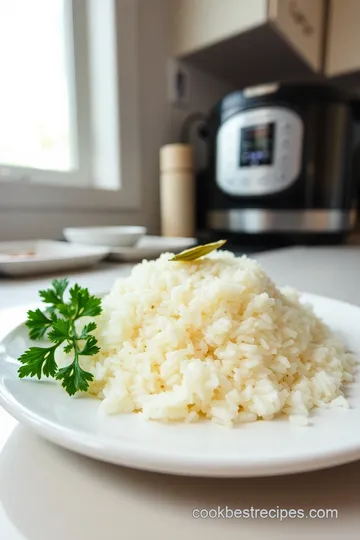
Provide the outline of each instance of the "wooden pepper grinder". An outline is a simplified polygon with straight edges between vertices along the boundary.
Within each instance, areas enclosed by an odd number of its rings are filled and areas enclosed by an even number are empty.
[[[174,237],[193,237],[195,233],[195,197],[193,163],[193,151],[191,146],[186,144],[170,144],[162,147],[160,151],[160,195],[161,217],[161,230],[163,236]]]

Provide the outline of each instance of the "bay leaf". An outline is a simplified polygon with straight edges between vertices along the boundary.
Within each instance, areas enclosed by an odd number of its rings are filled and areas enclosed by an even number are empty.
[[[223,246],[228,240],[219,240],[219,241],[193,247],[183,251],[173,257],[170,261],[179,262],[189,262],[194,261],[210,253]]]

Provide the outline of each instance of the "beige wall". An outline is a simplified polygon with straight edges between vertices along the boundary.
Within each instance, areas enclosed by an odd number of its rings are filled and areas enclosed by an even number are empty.
[[[231,90],[231,86],[189,66],[188,71],[190,75],[190,103],[188,109],[178,109],[171,106],[168,102],[168,85],[167,81],[168,65],[168,60],[171,56],[172,38],[170,31],[173,6],[172,0],[140,0],[140,40],[141,100],[143,195],[143,209],[146,223],[152,231],[158,233],[160,229],[159,202],[159,173],[158,156],[161,145],[178,140],[179,131],[184,120],[190,112],[197,111],[206,112],[223,95]],[[200,162],[204,161],[202,143],[199,143]]]
[[[167,102],[166,65],[169,52],[169,21],[171,2],[164,0],[140,0],[139,39],[140,98],[142,181],[142,209],[146,225],[155,233],[159,231],[159,194],[158,183],[159,179],[158,154],[159,147],[167,142],[171,137],[171,130],[168,103]]]

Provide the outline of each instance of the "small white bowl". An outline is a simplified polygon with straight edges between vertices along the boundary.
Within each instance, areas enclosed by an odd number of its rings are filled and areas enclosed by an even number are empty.
[[[63,234],[66,240],[70,242],[92,245],[97,245],[117,247],[130,247],[135,245],[141,237],[145,235],[147,231],[146,227],[138,226],[106,226],[102,227],[67,228],[63,229]]]

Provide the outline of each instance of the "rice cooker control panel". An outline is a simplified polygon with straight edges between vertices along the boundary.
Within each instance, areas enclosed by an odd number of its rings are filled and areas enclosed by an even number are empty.
[[[235,196],[254,196],[271,194],[285,190],[295,182],[300,174],[301,166],[303,138],[303,121],[297,113],[288,108],[275,107],[264,107],[240,112],[231,117],[222,124],[217,134],[216,163],[216,180],[218,185],[225,193]]]

